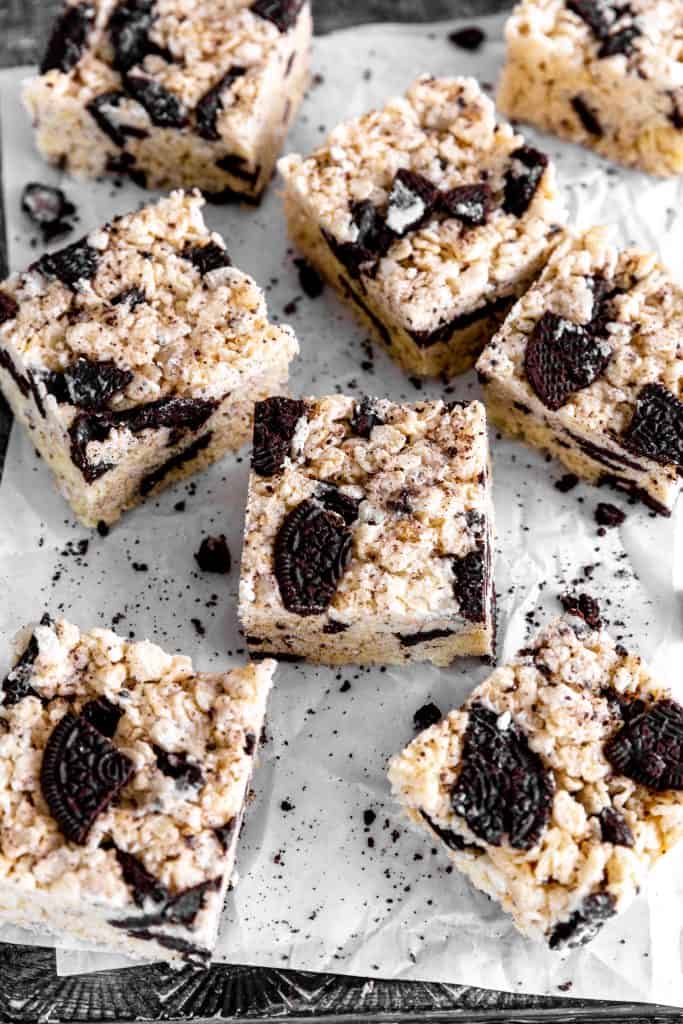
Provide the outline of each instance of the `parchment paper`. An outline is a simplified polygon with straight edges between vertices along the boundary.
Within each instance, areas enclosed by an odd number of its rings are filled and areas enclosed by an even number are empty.
[[[476,660],[462,660],[445,672],[427,666],[373,671],[282,665],[269,707],[269,737],[254,781],[256,794],[238,852],[241,882],[227,905],[216,959],[243,964],[477,985],[518,992],[558,994],[559,989],[577,996],[683,1004],[683,854],[670,856],[654,874],[648,890],[623,917],[609,924],[589,949],[564,956],[531,945],[518,937],[506,916],[447,867],[448,859],[404,823],[387,790],[385,760],[411,738],[413,711],[431,699],[444,710],[459,703],[489,670]],[[77,525],[22,431],[14,429],[0,492],[0,582],[8,599],[0,603],[0,633],[5,651],[16,628],[49,610],[87,626],[102,624],[192,655],[200,670],[241,662],[245,656],[235,614],[247,458],[235,456],[131,513],[105,539]],[[585,485],[563,497],[553,486],[564,470],[543,456],[493,435],[501,661],[512,655],[542,623],[559,612],[558,594],[577,584],[599,598],[615,633],[647,658],[683,697],[681,682],[680,515],[667,520]],[[292,322],[302,342],[302,355],[293,367],[293,393],[368,392],[408,400],[445,394],[438,381],[417,388],[381,352],[368,349],[364,333],[328,289],[317,301],[303,297],[285,234],[276,185],[259,210],[206,207],[209,224],[223,233],[234,261],[267,287],[271,312]],[[423,27],[374,25],[315,40],[315,68],[325,79],[311,90],[288,146],[308,152],[338,120],[364,111],[405,88],[419,72],[476,74],[484,83],[494,83],[502,58],[502,18],[481,19],[490,41],[475,55],[457,49],[446,40],[456,22]],[[614,222],[619,240],[644,242],[673,264],[681,244],[681,186],[616,169],[579,148],[535,137],[556,159],[574,223]],[[58,181],[80,208],[79,234],[152,197],[135,187],[65,181],[38,159],[17,93],[25,69],[0,75],[6,215],[12,268],[20,268],[35,257],[30,226],[19,209],[20,190],[27,180]],[[226,532],[235,560],[228,578],[200,575],[192,557],[205,533]],[[122,959],[70,949],[57,958],[64,974],[131,963]],[[592,515],[598,500],[615,500],[629,512],[625,525],[600,538]],[[446,388],[449,397],[464,398],[479,394],[473,373]],[[51,938],[2,929],[0,939],[53,945]],[[62,554],[67,546],[88,539],[86,554]],[[370,826],[363,819],[368,809],[377,816]]]

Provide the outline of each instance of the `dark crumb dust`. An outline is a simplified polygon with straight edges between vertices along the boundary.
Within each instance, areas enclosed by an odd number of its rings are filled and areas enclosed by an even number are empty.
[[[479,49],[486,40],[486,34],[482,29],[476,26],[470,26],[450,33],[448,38],[451,43],[460,48],[470,51],[475,51]]]

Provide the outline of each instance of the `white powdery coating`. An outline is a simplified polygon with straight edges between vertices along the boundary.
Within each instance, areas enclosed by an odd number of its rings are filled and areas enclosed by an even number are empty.
[[[486,181],[500,200],[511,153],[525,142],[508,124],[496,124],[494,107],[473,78],[436,79],[425,75],[415,81],[404,96],[391,99],[382,110],[373,111],[336,127],[325,144],[308,157],[292,154],[278,161],[288,189],[310,219],[341,242],[354,241],[357,230],[351,219],[350,203],[367,200],[378,206],[386,203],[395,173],[403,168],[422,174],[440,190]],[[565,218],[551,163],[545,170],[529,209],[521,218],[503,212],[498,201],[486,224],[472,229],[451,218],[439,221],[431,217],[423,227],[394,242],[379,263],[376,274],[362,276],[369,297],[409,330],[424,331],[502,295],[513,294],[518,281],[529,276],[548,245],[555,226]]]
[[[605,697],[606,689],[651,701],[669,698],[671,693],[654,679],[638,656],[620,650],[606,631],[591,631],[576,619],[559,619],[546,628],[534,643],[532,652],[497,670],[472,693],[466,704],[423,732],[400,754],[390,761],[389,774],[394,792],[417,822],[422,810],[441,828],[452,830],[480,850],[449,852],[457,866],[478,886],[498,900],[524,935],[545,939],[557,922],[566,920],[592,891],[606,892],[614,898],[617,912],[623,910],[635,896],[654,863],[683,837],[683,794],[674,791],[656,792],[617,774],[604,755],[604,744],[622,724],[617,707]],[[458,778],[468,707],[477,702],[496,712],[503,721],[517,725],[556,780],[551,819],[537,844],[529,851],[515,850],[505,843],[492,847],[476,836],[451,807],[451,790]],[[635,838],[632,848],[603,841],[597,814],[610,807],[623,815]]]
[[[361,499],[357,521],[351,525],[352,558],[340,581],[330,607],[333,618],[347,623],[414,624],[458,614],[459,606],[453,592],[453,560],[475,549],[489,513],[488,448],[484,407],[476,401],[448,410],[441,400],[400,406],[382,398],[374,406],[385,423],[373,427],[369,440],[352,434],[349,424],[356,403],[345,395],[306,400],[305,429],[299,423],[284,472],[270,478],[251,473],[240,590],[240,615],[247,616],[251,605],[286,622],[300,618],[284,610],[273,563],[274,540],[287,514],[301,502],[315,494],[321,483],[333,484],[352,497]],[[471,513],[480,513],[479,533],[473,525]]]
[[[133,897],[112,849],[102,849],[103,840],[112,839],[118,849],[135,855],[172,893],[226,874],[226,853],[213,831],[241,813],[254,760],[244,749],[254,749],[260,735],[276,662],[266,661],[223,673],[194,673],[189,657],[168,654],[149,641],[131,643],[104,628],[84,632],[62,619],[53,625],[39,625],[34,632],[39,652],[26,681],[48,704],[31,695],[0,710],[0,876],[4,887],[30,892],[37,890],[73,907],[95,903],[103,911],[133,910]],[[112,743],[133,762],[135,773],[115,803],[97,817],[82,847],[64,839],[41,794],[40,775],[43,751],[51,733],[67,712],[77,714],[86,702],[104,696],[123,712]],[[159,771],[153,744],[171,753],[186,753],[190,762],[200,768],[205,781],[202,787],[188,787]],[[208,901],[197,920],[198,929],[221,910]]]

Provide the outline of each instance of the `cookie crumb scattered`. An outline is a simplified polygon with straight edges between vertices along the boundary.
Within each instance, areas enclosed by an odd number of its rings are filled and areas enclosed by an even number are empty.
[[[448,38],[451,43],[459,48],[471,51],[476,51],[482,46],[486,39],[486,33],[480,28],[476,26],[469,26],[449,33]]]
[[[232,561],[225,535],[207,536],[202,542],[194,557],[200,569],[205,572],[225,574],[230,573]]]

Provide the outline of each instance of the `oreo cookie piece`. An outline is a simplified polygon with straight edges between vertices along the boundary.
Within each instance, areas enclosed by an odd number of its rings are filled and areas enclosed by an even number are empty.
[[[409,231],[415,230],[425,223],[435,208],[439,199],[439,192],[426,177],[420,174],[406,169],[400,169],[394,177],[389,194],[385,219],[386,225],[397,237],[401,237]]]
[[[6,707],[12,706],[29,696],[42,700],[41,696],[30,684],[34,664],[39,652],[39,647],[35,634],[32,634],[24,650],[5,678],[2,683],[2,697],[0,704]],[[54,624],[51,618],[46,612],[40,620],[40,624],[50,626]]]
[[[374,264],[385,255],[396,236],[388,227],[383,215],[371,201],[365,200],[351,204],[351,222],[356,231],[355,242],[340,242],[333,236],[323,230],[323,236],[335,256],[347,270],[352,278],[359,278],[363,265]]]
[[[639,392],[631,421],[621,437],[622,444],[629,450],[664,465],[672,464],[683,469],[683,403],[669,390],[660,383],[648,383]]]
[[[537,322],[527,344],[524,361],[525,372],[531,388],[546,407],[553,411],[560,409],[574,393],[587,387],[602,375],[612,355],[612,350],[607,342],[595,337],[584,325],[576,324],[553,313],[547,311]]]
[[[341,514],[324,509],[318,501],[307,499],[300,503],[287,515],[276,536],[274,548],[274,569],[283,603],[288,611],[301,616],[319,615],[325,612],[333,599],[339,582],[347,567],[351,552],[351,535]]]
[[[142,908],[151,902],[161,905],[165,904],[168,894],[165,886],[148,871],[140,859],[125,851],[115,848],[115,855],[121,869],[124,882],[128,885],[131,890],[134,902],[138,907]]]
[[[476,702],[470,709],[464,738],[461,769],[451,795],[451,802],[454,812],[463,817],[474,834],[489,845],[500,846],[505,842],[514,849],[528,850],[535,846],[546,828],[550,817],[555,786],[553,775],[544,765],[539,755],[530,749],[527,739],[519,726],[510,721],[505,728],[499,726],[499,714]]]
[[[634,835],[623,815],[612,807],[605,807],[598,816],[600,824],[602,841],[631,848],[635,845]]]
[[[154,470],[143,477],[139,487],[140,494],[145,495],[151,491],[167,476],[194,459],[203,451],[207,449],[211,443],[213,436],[213,431],[208,431],[185,448],[171,457]]]
[[[661,700],[652,704],[641,714],[628,720],[619,731],[606,742],[604,750],[606,758],[617,772],[648,788],[658,791],[671,790],[683,791],[683,707],[672,700]]]
[[[25,186],[22,193],[21,204],[22,209],[27,215],[39,228],[46,242],[62,234],[72,230],[73,225],[70,220],[76,212],[76,207],[68,200],[61,189],[32,181]]]
[[[120,720],[125,712],[103,696],[86,703],[81,710],[80,716],[104,736],[110,739],[114,736]]]
[[[225,535],[208,536],[203,539],[199,549],[194,556],[199,567],[202,571],[223,574],[229,573],[231,569],[231,557]]]
[[[155,18],[155,0],[121,0],[113,11],[107,26],[111,43],[114,51],[113,67],[124,74],[136,65],[141,64],[147,54],[155,54],[170,62],[174,58],[168,51],[160,47],[149,37]]]
[[[360,500],[346,494],[333,485],[322,483],[318,486],[315,496],[322,506],[329,511],[336,512],[344,521],[348,527],[357,520]]]
[[[148,137],[149,133],[145,128],[123,122],[119,114],[120,103],[129,99],[126,93],[121,90],[110,90],[97,96],[86,105],[86,109],[100,129],[114,144],[122,148],[125,146],[128,138],[143,138]]]
[[[90,2],[65,7],[55,23],[49,38],[45,53],[39,67],[41,75],[55,69],[66,74],[78,63],[87,45],[88,37],[95,20],[95,8]]]
[[[40,774],[41,790],[50,812],[63,835],[69,840],[80,845],[84,844],[92,824],[134,775],[133,762],[85,719],[67,712],[51,733],[44,750]]]
[[[121,392],[132,380],[134,375],[132,371],[119,368],[112,360],[97,362],[80,356],[73,364],[62,371],[50,372],[44,379],[47,391],[55,397],[58,403],[74,405],[84,410],[95,411],[106,408],[113,396]]]
[[[182,787],[200,789],[205,783],[204,775],[198,765],[188,760],[187,752],[171,753],[156,745],[153,745],[157,765],[162,774],[175,780]]]
[[[91,280],[98,271],[100,254],[96,249],[89,245],[85,237],[60,250],[44,255],[30,266],[29,270],[38,272],[48,279],[57,279],[73,290],[77,290],[78,283],[83,280]]]
[[[587,24],[596,38],[601,39],[608,35],[614,19],[613,9],[603,0],[567,0],[566,6]]]
[[[252,462],[252,468],[259,476],[270,477],[283,470],[285,459],[290,455],[292,439],[298,422],[306,411],[305,401],[277,396],[273,396],[255,405]]]
[[[181,256],[193,264],[202,276],[216,269],[233,266],[226,249],[210,240],[207,244],[195,246],[189,245],[182,250]]]
[[[584,899],[579,908],[570,916],[568,920],[557,925],[552,932],[549,938],[549,945],[551,949],[558,950],[566,948],[572,949],[590,943],[598,933],[606,921],[616,914],[616,906],[614,898],[610,893],[604,892],[592,893]]]
[[[15,318],[19,310],[19,305],[13,297],[0,289],[0,325]]]
[[[597,600],[585,593],[577,594],[568,594],[561,595],[560,600],[564,610],[567,613],[583,619],[591,629],[600,629],[601,625],[601,617],[600,608]]]
[[[237,819],[234,817],[228,820],[224,825],[216,827],[212,830],[223,852],[227,852],[229,848],[233,838],[237,824]]]
[[[379,411],[378,399],[366,395],[354,403],[354,410],[349,424],[351,430],[354,435],[368,440],[375,426],[383,425],[384,421]]]
[[[485,590],[486,565],[483,547],[478,547],[462,557],[452,559],[453,579],[453,591],[459,606],[460,614],[467,620],[473,622],[483,622],[485,618],[484,596]]]
[[[145,109],[152,123],[157,127],[180,129],[188,123],[188,115],[180,99],[155,80],[138,75],[132,75],[126,74],[123,80],[126,91]]]
[[[413,716],[413,725],[416,732],[421,732],[435,724],[441,720],[442,716],[440,708],[434,703],[427,703],[416,710]]]
[[[462,49],[472,52],[480,49],[486,38],[486,34],[482,29],[477,26],[469,26],[449,33],[448,38],[452,44]]]
[[[446,846],[455,851],[476,850],[481,850],[478,846],[469,842],[463,837],[451,829],[447,829],[437,823],[425,811],[419,810],[420,815],[433,831]]]
[[[147,302],[147,298],[145,292],[141,289],[135,286],[124,290],[113,297],[110,301],[112,306],[117,306],[122,305],[127,306],[130,312],[134,311],[138,306]]]
[[[449,216],[459,220],[468,227],[480,226],[486,223],[492,203],[492,191],[487,183],[476,184],[459,186],[440,194],[439,199],[440,208]]]
[[[523,216],[528,209],[535,195],[548,163],[548,158],[546,154],[530,146],[523,146],[512,152],[510,156],[511,164],[505,175],[505,181],[503,205],[504,212],[519,217]]]
[[[612,33],[603,38],[601,45],[598,51],[598,58],[605,59],[621,54],[627,57],[631,56],[635,49],[635,41],[642,34],[640,29],[635,25],[628,25],[623,28]]]
[[[246,74],[247,69],[239,65],[232,65],[216,84],[205,93],[199,101],[195,110],[196,132],[203,138],[215,142],[221,138],[217,128],[217,117],[223,109],[223,97],[237,80]]]
[[[304,4],[304,0],[255,0],[250,9],[256,15],[272,22],[277,28],[280,33],[285,33],[296,24],[300,12]]]
[[[596,112],[585,102],[581,96],[577,95],[570,99],[570,104],[587,133],[597,138],[605,135]]]

